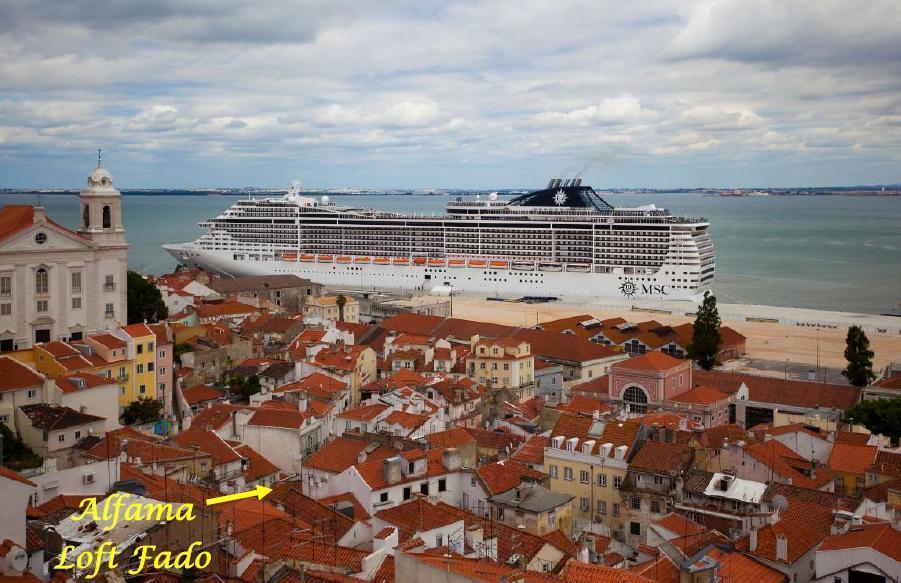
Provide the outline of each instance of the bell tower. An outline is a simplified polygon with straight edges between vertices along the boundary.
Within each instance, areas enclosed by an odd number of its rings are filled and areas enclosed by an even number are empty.
[[[110,247],[127,246],[125,233],[121,218],[121,193],[114,188],[112,175],[102,164],[101,150],[98,150],[97,166],[87,179],[87,188],[81,190],[79,194],[80,210],[80,225],[78,231],[80,235],[104,247]]]

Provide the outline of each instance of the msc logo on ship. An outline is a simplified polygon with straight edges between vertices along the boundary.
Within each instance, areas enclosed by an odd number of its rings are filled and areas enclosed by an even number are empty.
[[[630,298],[637,294],[654,295],[669,295],[669,285],[659,284],[640,284],[630,281],[624,281],[619,287],[620,292],[625,296]]]

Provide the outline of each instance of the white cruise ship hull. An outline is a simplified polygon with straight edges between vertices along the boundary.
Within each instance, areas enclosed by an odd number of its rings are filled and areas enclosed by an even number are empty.
[[[654,274],[627,274],[582,272],[559,267],[543,270],[537,263],[533,269],[494,269],[487,267],[462,267],[415,265],[338,263],[334,257],[331,262],[268,260],[236,260],[233,252],[203,249],[191,243],[164,246],[181,264],[231,277],[280,274],[292,274],[328,286],[361,291],[379,289],[430,291],[438,286],[450,286],[457,292],[529,296],[553,296],[571,298],[615,298],[700,301],[708,286],[690,287],[665,276],[664,272],[679,274],[685,267],[665,264]]]

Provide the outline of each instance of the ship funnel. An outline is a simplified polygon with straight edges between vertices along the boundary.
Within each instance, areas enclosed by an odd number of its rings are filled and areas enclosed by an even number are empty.
[[[562,184],[562,180],[559,178],[557,178],[554,180],[554,184],[553,188],[559,188],[561,185]]]
[[[578,177],[573,180],[573,186],[577,187],[581,185],[582,181],[583,180],[579,177]]]
[[[554,188],[554,187],[556,180],[555,178],[551,178],[547,186],[547,189],[551,189]]]
[[[570,179],[566,179],[563,181],[563,185],[562,185],[564,188],[570,186]]]

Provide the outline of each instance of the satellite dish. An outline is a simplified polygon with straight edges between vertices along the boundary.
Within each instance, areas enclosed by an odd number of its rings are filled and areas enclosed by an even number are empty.
[[[330,200],[328,196],[327,195],[323,195],[321,198],[321,203],[325,205],[325,204],[329,204]]]
[[[490,192],[488,196],[490,201],[496,201],[498,198],[498,193],[496,192]]]
[[[788,506],[788,502],[785,496],[780,494],[776,494],[772,499],[772,503],[776,511],[780,511],[779,512]]]

